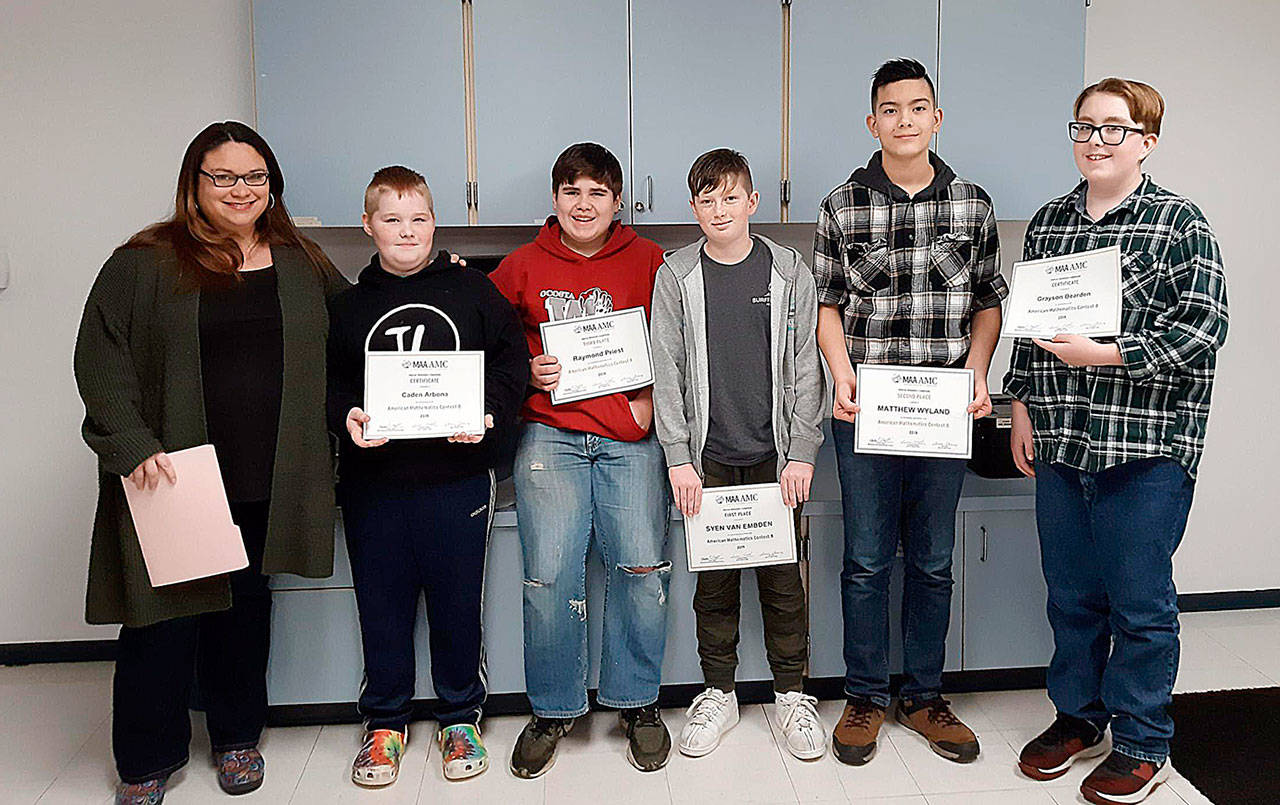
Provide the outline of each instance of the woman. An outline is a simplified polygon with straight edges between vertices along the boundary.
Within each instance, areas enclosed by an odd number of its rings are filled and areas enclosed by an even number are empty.
[[[256,747],[264,724],[271,600],[266,573],[286,572],[321,578],[332,572],[334,502],[324,404],[327,300],[347,285],[321,251],[294,228],[282,198],[284,183],[278,162],[262,136],[240,122],[211,124],[190,143],[182,161],[173,216],[139,232],[113,254],[98,274],[85,307],[75,351],[75,375],[86,409],[83,437],[99,458],[99,496],[91,553],[86,614],[89,623],[121,623],[113,696],[113,749],[120,778],[116,801],[122,805],[160,802],[168,776],[187,762],[190,731],[188,704],[197,671],[219,783],[228,794],[246,793],[262,785],[264,763]],[[119,477],[141,488],[177,480],[167,452],[209,442],[215,446],[234,519],[240,527],[250,563],[243,571],[159,588],[150,585]]]

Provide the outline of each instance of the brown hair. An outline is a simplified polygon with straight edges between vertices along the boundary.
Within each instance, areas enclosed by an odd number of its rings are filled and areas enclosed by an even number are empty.
[[[561,186],[573,183],[584,176],[608,187],[617,198],[621,196],[623,185],[623,175],[621,165],[615,156],[605,147],[596,143],[586,142],[572,145],[563,151],[554,163],[551,174],[552,194],[556,194]]]
[[[213,227],[200,211],[197,200],[197,188],[204,156],[210,151],[227,142],[244,143],[254,148],[263,158],[269,174],[269,206],[256,221],[255,227],[262,240],[272,246],[290,246],[302,249],[316,273],[325,275],[336,272],[332,264],[317,245],[300,233],[290,217],[283,200],[284,182],[279,163],[265,140],[249,126],[234,120],[210,124],[193,139],[185,151],[177,182],[174,215],[139,231],[125,243],[124,248],[172,248],[185,279],[199,286],[223,285],[240,280],[239,271],[245,256],[234,239]]]
[[[1124,99],[1132,118],[1143,130],[1145,134],[1154,134],[1159,135],[1165,107],[1164,99],[1155,88],[1142,82],[1114,77],[1108,77],[1085,88],[1077,97],[1073,106],[1073,115],[1078,116],[1083,103],[1090,95],[1103,93],[1116,95]]]
[[[716,189],[722,185],[729,184],[736,178],[741,181],[748,193],[752,193],[753,185],[749,165],[746,159],[740,152],[727,148],[718,148],[700,155],[694,162],[688,174],[688,184],[692,198],[696,198],[699,193]]]
[[[434,202],[427,181],[423,175],[404,166],[395,165],[382,168],[375,172],[365,192],[364,201],[364,210],[367,215],[372,215],[377,209],[382,193],[393,192],[402,197],[407,193],[419,193],[425,197],[429,209],[434,217]]]

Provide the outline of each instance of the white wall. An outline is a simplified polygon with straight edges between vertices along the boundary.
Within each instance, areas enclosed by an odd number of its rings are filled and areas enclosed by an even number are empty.
[[[1112,74],[1146,81],[1162,91],[1167,107],[1160,144],[1146,164],[1155,181],[1194,200],[1204,211],[1220,239],[1226,269],[1231,321],[1227,347],[1220,354],[1207,445],[1188,531],[1175,560],[1177,581],[1182,592],[1280,588],[1280,494],[1277,490],[1280,424],[1273,412],[1280,393],[1280,372],[1276,372],[1277,323],[1280,319],[1280,273],[1276,269],[1275,241],[1280,227],[1280,208],[1269,186],[1280,173],[1280,152],[1274,143],[1280,131],[1280,52],[1274,41],[1280,30],[1280,4],[1250,0],[1095,0],[1088,13],[1086,76],[1090,82]]]
[[[11,266],[10,288],[0,291],[0,643],[111,637],[115,630],[85,626],[82,612],[96,477],[94,459],[78,436],[82,409],[73,381],[70,359],[80,312],[93,276],[116,244],[171,210],[177,171],[185,144],[210,121],[232,118],[253,122],[249,0],[89,2],[82,0],[0,0],[0,183],[0,244]]]

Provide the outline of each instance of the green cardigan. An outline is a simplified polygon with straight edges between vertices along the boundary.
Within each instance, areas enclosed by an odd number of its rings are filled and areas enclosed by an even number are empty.
[[[229,608],[231,588],[225,575],[157,588],[150,584],[120,480],[153,453],[193,447],[207,442],[198,334],[199,292],[179,286],[177,263],[169,250],[121,247],[103,266],[90,292],[81,321],[74,356],[75,377],[87,412],[82,428],[85,441],[98,456],[99,489],[90,560],[86,608],[88,623],[120,623],[136,627],[172,618]],[[325,419],[327,300],[348,285],[330,266],[323,277],[317,274],[299,248],[273,247],[283,325],[283,386],[263,571],[321,578],[332,574],[334,539],[334,505],[332,457]],[[246,415],[253,415],[252,401],[246,401]]]

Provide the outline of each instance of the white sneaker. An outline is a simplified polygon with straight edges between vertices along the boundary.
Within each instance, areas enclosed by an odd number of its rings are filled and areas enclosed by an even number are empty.
[[[782,693],[775,693],[778,719],[786,741],[788,751],[797,758],[804,760],[812,760],[822,757],[826,751],[827,730],[822,724],[816,709],[816,698],[797,691]]]
[[[692,758],[708,754],[717,747],[723,734],[740,722],[736,692],[725,692],[715,688],[708,688],[695,698],[686,713],[690,717],[681,732],[679,746],[680,752]]]

